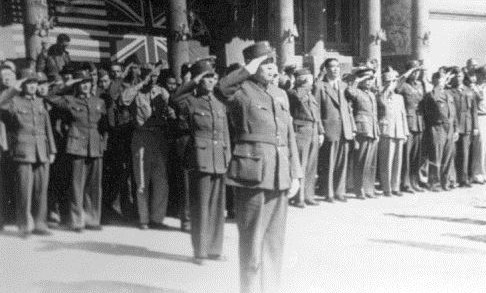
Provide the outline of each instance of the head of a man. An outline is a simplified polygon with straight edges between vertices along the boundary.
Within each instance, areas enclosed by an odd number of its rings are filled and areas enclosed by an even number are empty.
[[[172,74],[170,74],[166,77],[165,82],[165,87],[169,93],[174,93],[177,89],[177,81],[174,75]]]
[[[325,70],[325,74],[328,79],[333,80],[338,79],[340,78],[341,70],[339,61],[335,58],[329,58],[327,59],[326,59],[321,67],[322,70]]]
[[[118,79],[122,78],[123,72],[121,64],[117,63],[115,63],[111,65],[110,68],[111,77],[114,79]]]
[[[294,74],[295,78],[295,87],[312,87],[312,86],[314,82],[314,78],[310,70],[306,68],[301,68],[303,69],[296,70]]]
[[[364,67],[364,68],[358,70],[356,73],[357,78],[361,79],[361,80],[357,86],[363,90],[371,90],[375,83],[375,73],[374,69],[368,67]]]
[[[48,96],[49,92],[49,85],[47,76],[42,72],[37,72],[37,78],[38,82],[37,93],[39,96],[44,97]]]
[[[476,59],[472,58],[471,58],[467,60],[466,67],[468,72],[473,73],[478,67],[478,61]]]
[[[451,72],[453,75],[452,79],[450,84],[452,88],[456,88],[461,86],[462,84],[463,86],[464,78],[464,73],[460,68],[456,67],[455,67],[451,69]]]
[[[269,57],[261,63],[256,72],[255,75],[256,80],[257,80],[263,84],[266,85],[273,83],[278,76],[278,68],[275,61],[274,57]]]
[[[57,38],[57,42],[58,46],[62,48],[64,50],[66,50],[69,45],[69,44],[71,40],[69,36],[65,34],[59,34]]]
[[[276,56],[275,51],[270,45],[268,41],[261,41],[247,47],[243,51],[243,56],[246,64],[248,64],[253,60],[259,58],[265,58],[259,65],[258,69],[254,75],[254,79],[260,83],[266,85],[271,84],[278,83],[278,79],[279,75],[278,70],[276,63]]]
[[[391,68],[390,68],[385,72],[383,74],[382,79],[384,88],[388,89],[393,90],[395,89],[397,85],[398,73],[394,70]]]
[[[211,60],[207,59],[203,59],[196,62],[191,66],[190,72],[191,76],[198,76],[204,74],[198,84],[200,90],[204,92],[213,92],[218,80],[218,77],[216,73],[214,68],[214,64]]]
[[[101,68],[98,72],[98,83],[101,89],[104,90],[108,90],[110,87],[112,81],[110,77],[110,75],[106,70],[102,69]]]
[[[6,66],[1,66],[0,69],[0,79],[1,85],[5,87],[9,87],[14,86],[14,85],[16,81],[16,76],[15,74],[10,67]]]
[[[27,95],[32,96],[36,95],[38,87],[38,83],[37,80],[33,79],[29,79],[22,84],[22,91]]]

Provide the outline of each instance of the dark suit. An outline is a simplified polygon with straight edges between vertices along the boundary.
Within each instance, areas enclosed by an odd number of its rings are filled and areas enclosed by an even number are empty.
[[[50,122],[49,115],[42,100],[34,96],[28,96],[23,95],[15,97],[6,104],[2,106],[4,116],[8,131],[11,133],[11,142],[10,153],[15,166],[14,182],[16,197],[17,223],[20,231],[25,232],[30,232],[33,224],[35,230],[47,230],[46,218],[47,216],[47,190],[49,179],[49,156],[56,154],[56,148]]]
[[[336,197],[343,197],[346,190],[346,180],[348,159],[349,147],[349,141],[354,139],[354,132],[356,128],[349,104],[345,97],[345,92],[346,84],[340,81],[338,82],[339,88],[337,92],[325,78],[324,81],[317,82],[315,86],[314,95],[320,106],[322,123],[324,128],[325,140],[320,152],[319,157],[320,157],[318,171],[319,175],[318,184],[320,188],[329,199]]]
[[[424,164],[423,149],[423,133],[425,129],[423,114],[423,107],[424,91],[423,84],[419,82],[415,83],[416,84],[405,83],[395,91],[403,96],[407,119],[408,128],[410,133],[404,146],[403,157],[403,164],[401,180],[401,184],[403,189],[417,188],[419,181],[419,174],[421,166]]]
[[[354,118],[356,126],[356,140],[359,144],[358,148],[354,150],[352,159],[353,175],[354,180],[353,185],[354,193],[359,196],[368,195],[374,195],[374,184],[376,176],[377,151],[379,134],[377,101],[375,95],[370,91],[364,91],[355,87],[348,87],[346,91],[346,97],[352,104]]]
[[[431,146],[429,152],[429,159],[430,163],[429,170],[429,183],[430,187],[434,187],[440,184],[444,187],[448,185],[453,165],[455,148],[453,140],[453,135],[456,131],[457,127],[457,122],[455,104],[454,99],[449,92],[439,87],[435,87],[432,92],[427,94],[424,100],[424,113],[428,114],[425,116],[426,132],[430,137],[431,141]]]
[[[98,97],[93,95],[87,96],[81,94],[77,96],[66,95],[64,96],[51,96],[47,98],[48,102],[55,106],[68,112],[70,117],[68,135],[66,146],[66,153],[70,155],[72,169],[71,190],[70,206],[71,228],[83,228],[86,226],[100,226],[102,193],[102,161],[103,153],[106,147],[106,131],[107,127],[106,123],[106,110],[104,101]]]
[[[293,180],[303,178],[286,92],[273,85],[263,85],[252,79],[246,69],[242,68],[221,79],[219,88],[223,96],[231,99],[230,108],[230,117],[235,131],[233,156],[229,166],[227,183],[235,188],[235,197],[236,215],[239,233],[240,270],[241,292],[266,292],[270,290],[277,290],[279,284],[285,235],[287,201],[286,194]]]
[[[455,104],[458,122],[457,126],[457,130],[459,134],[459,139],[456,144],[456,163],[457,175],[459,183],[469,183],[469,164],[470,160],[471,138],[472,132],[478,129],[478,112],[476,100],[476,93],[467,87],[451,89],[449,91],[452,96],[453,96]]]
[[[320,117],[320,111],[318,102],[312,94],[310,87],[299,87],[288,92],[290,107],[290,111],[293,118],[294,131],[295,131],[297,147],[299,151],[299,155],[302,168],[304,172],[304,177],[301,182],[301,186],[298,197],[301,202],[305,200],[313,200],[315,191],[315,180],[317,173],[319,146],[318,136],[324,134],[324,131]]]
[[[213,93],[207,94],[197,92],[180,103],[181,114],[188,123],[191,134],[191,138],[188,145],[185,160],[186,168],[190,170],[190,189],[191,235],[195,258],[205,258],[209,256],[222,256],[222,251],[225,215],[225,175],[231,156],[230,143],[225,105],[215,97]]]

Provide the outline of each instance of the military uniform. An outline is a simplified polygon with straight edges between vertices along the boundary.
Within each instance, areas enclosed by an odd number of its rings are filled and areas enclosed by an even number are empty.
[[[404,146],[403,159],[403,164],[401,180],[402,190],[415,190],[420,191],[419,184],[419,174],[421,166],[424,164],[423,152],[423,133],[425,129],[423,114],[423,110],[424,88],[422,83],[417,82],[415,83],[404,83],[395,91],[399,94],[403,96],[406,111],[408,128],[410,133]]]
[[[431,92],[427,94],[424,100],[424,113],[427,113],[425,120],[427,133],[431,138],[431,147],[429,151],[429,176],[428,180],[431,188],[437,190],[437,186],[441,184],[443,188],[448,189],[449,178],[453,165],[455,148],[453,138],[457,128],[457,122],[454,98],[445,90],[441,87],[437,86]]]
[[[386,195],[392,192],[399,195],[400,189],[400,179],[402,170],[401,165],[402,165],[403,145],[409,134],[409,128],[407,122],[407,116],[402,96],[393,92],[387,91],[380,95],[379,100],[379,123],[381,136],[378,148],[379,155],[379,169],[381,186]]]
[[[239,234],[240,274],[241,292],[272,292],[277,290],[280,278],[288,201],[286,195],[292,181],[303,177],[286,93],[273,84],[263,85],[251,78],[247,70],[242,68],[221,79],[219,88],[222,94],[231,99],[229,114],[235,131],[233,156],[229,166],[227,184],[234,187],[235,197],[236,216]],[[269,46],[267,42],[259,42],[253,47]]]
[[[49,178],[49,169],[50,155],[56,154],[56,148],[50,123],[49,115],[42,100],[35,96],[23,95],[15,97],[6,104],[2,105],[3,112],[8,131],[11,133],[11,141],[10,154],[14,163],[15,175],[15,184],[17,219],[17,223],[20,231],[26,233],[31,232],[33,225],[34,231],[43,232],[47,231],[46,216],[47,218],[47,190]]]
[[[291,114],[293,118],[294,131],[296,136],[296,141],[302,169],[305,173],[304,177],[301,182],[301,186],[298,197],[300,202],[314,202],[316,175],[317,175],[318,155],[320,146],[318,136],[325,134],[320,116],[320,111],[318,102],[312,94],[312,87],[299,87],[288,92]]]
[[[79,94],[76,96],[67,95],[61,96],[52,96],[47,98],[49,103],[68,112],[70,117],[68,134],[66,146],[66,152],[70,157],[72,169],[70,208],[71,226],[74,229],[92,228],[100,226],[102,191],[102,161],[103,153],[106,147],[106,109],[104,101],[98,97],[90,95]]]
[[[457,178],[460,184],[470,184],[469,179],[469,164],[470,160],[471,138],[472,132],[478,129],[478,110],[476,100],[476,93],[470,89],[465,87],[460,87],[458,88],[450,89],[449,93],[453,96],[455,104],[457,119],[458,121],[457,128],[459,135],[459,139],[456,144],[456,160]]]
[[[130,104],[132,118],[135,124],[131,145],[133,166],[135,181],[137,185],[137,203],[140,225],[154,224],[155,225],[162,225],[166,214],[168,199],[168,184],[167,167],[168,145],[167,120],[168,108],[168,93],[163,89],[157,86],[148,89],[144,89],[135,93],[133,103],[127,92],[122,95],[124,104]]]
[[[225,175],[231,156],[230,143],[225,105],[215,97],[213,93],[204,93],[200,90],[182,101],[179,106],[181,114],[188,123],[191,134],[189,143],[186,149],[185,162],[186,168],[190,170],[190,189],[191,235],[195,258],[217,257],[222,255],[223,236],[225,216]]]
[[[376,171],[377,153],[379,133],[378,118],[377,101],[375,95],[369,90],[364,91],[353,86],[346,89],[346,97],[352,104],[354,120],[356,125],[356,135],[355,139],[359,143],[359,147],[353,151],[352,165],[353,167],[353,176],[354,180],[353,185],[354,192],[358,197],[369,196],[374,196],[374,184],[376,176]]]
[[[351,111],[351,107],[345,97],[346,84],[340,81],[331,82],[327,78],[316,83],[314,94],[320,106],[322,123],[324,129],[325,139],[319,155],[320,159],[318,168],[319,176],[318,180],[320,188],[323,190],[329,201],[335,198],[343,198],[346,191],[346,182],[349,148],[349,142],[354,139],[354,134],[356,127]]]

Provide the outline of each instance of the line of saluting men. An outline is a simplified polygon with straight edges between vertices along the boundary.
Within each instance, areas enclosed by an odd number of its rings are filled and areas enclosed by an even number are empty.
[[[215,70],[214,59],[203,59],[182,68],[183,85],[177,86],[174,76],[167,75],[160,84],[161,64],[154,65],[143,75],[141,65],[136,60],[123,70],[122,64],[112,64],[109,71],[93,67],[72,69],[68,51],[69,37],[61,34],[56,44],[38,58],[37,71],[31,69],[21,70],[21,80],[16,81],[16,68],[8,60],[0,66],[1,143],[4,178],[12,178],[17,224],[21,235],[51,235],[47,223],[47,211],[54,222],[57,209],[65,202],[67,213],[65,221],[72,231],[101,230],[102,199],[110,205],[118,198],[124,211],[129,205],[131,189],[135,189],[139,229],[167,229],[163,222],[167,208],[170,180],[181,203],[181,228],[191,232],[195,263],[202,264],[207,260],[223,260],[223,234],[226,204],[226,186],[231,186],[239,233],[241,292],[274,292],[278,287],[284,241],[287,203],[299,207],[319,204],[314,193],[323,194],[327,202],[346,201],[346,193],[353,193],[359,200],[379,196],[403,196],[402,192],[447,191],[458,186],[470,188],[471,182],[484,183],[485,144],[481,142],[480,130],[486,133],[486,112],[485,95],[486,69],[470,59],[466,68],[444,67],[432,75],[432,83],[428,82],[425,68],[417,61],[407,62],[407,72],[400,76],[390,67],[383,72],[381,87],[376,79],[376,64],[370,61],[342,79],[338,59],[326,59],[317,80],[309,69],[286,68],[284,75],[278,73],[275,54],[268,42],[259,42],[243,50],[245,65],[231,65],[221,80]]]

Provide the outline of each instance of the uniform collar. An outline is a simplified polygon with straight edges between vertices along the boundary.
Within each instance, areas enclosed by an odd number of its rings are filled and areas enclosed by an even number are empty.
[[[34,95],[28,95],[27,94],[23,95],[24,98],[30,100],[34,100],[36,96]]]

